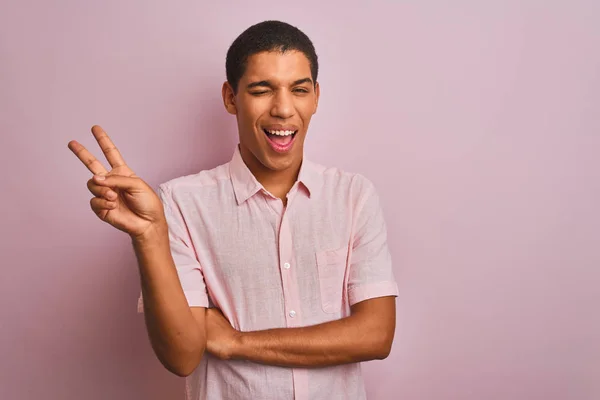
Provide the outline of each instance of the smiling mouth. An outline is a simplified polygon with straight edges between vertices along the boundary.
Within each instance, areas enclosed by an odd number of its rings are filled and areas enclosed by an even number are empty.
[[[285,153],[289,152],[292,148],[296,134],[297,134],[298,130],[280,130],[264,129],[263,127],[263,131],[267,138],[268,143],[273,150],[279,153]]]
[[[267,136],[269,140],[280,145],[284,146],[289,143],[293,140],[298,131],[286,130],[271,130],[263,129],[263,131]]]

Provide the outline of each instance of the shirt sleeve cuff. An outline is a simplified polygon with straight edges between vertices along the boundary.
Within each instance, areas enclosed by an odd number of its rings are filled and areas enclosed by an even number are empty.
[[[388,281],[384,282],[380,282],[351,287],[348,291],[349,305],[351,306],[362,301],[373,298],[388,296],[398,296],[399,294],[398,287],[396,283],[392,281]]]
[[[208,308],[209,305],[207,293],[200,291],[190,291],[186,292],[183,292],[190,307],[203,307]],[[144,313],[143,299],[141,294],[138,299],[137,306],[137,313]]]

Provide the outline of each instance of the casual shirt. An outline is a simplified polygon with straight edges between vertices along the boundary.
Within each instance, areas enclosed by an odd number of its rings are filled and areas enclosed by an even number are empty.
[[[158,192],[163,203],[168,224],[171,251],[186,298],[191,307],[218,307],[236,330],[244,332],[280,328],[304,327],[333,321],[350,315],[350,306],[371,298],[398,295],[387,240],[386,227],[376,191],[372,183],[361,175],[321,166],[304,159],[297,180],[287,195],[287,205],[264,189],[244,163],[237,146],[231,161],[213,169],[175,179],[160,185]],[[197,369],[186,379],[186,400],[224,399],[281,400],[363,400],[366,396],[359,363],[317,368],[290,368],[265,365],[243,360],[220,360],[206,351]]]

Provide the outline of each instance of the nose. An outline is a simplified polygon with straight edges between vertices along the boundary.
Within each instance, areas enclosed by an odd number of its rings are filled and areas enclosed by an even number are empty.
[[[294,106],[292,94],[284,90],[280,90],[273,98],[273,102],[270,113],[272,117],[282,119],[286,119],[291,118],[294,114]]]

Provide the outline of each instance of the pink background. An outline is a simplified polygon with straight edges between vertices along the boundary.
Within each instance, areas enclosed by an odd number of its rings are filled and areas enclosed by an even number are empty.
[[[362,173],[374,181],[382,197],[399,286],[397,337],[389,359],[364,365],[369,399],[446,400],[597,400],[600,396],[600,111],[600,7],[598,1],[469,1],[377,2],[355,7],[351,2],[103,1],[2,1],[0,9],[0,150],[1,159],[0,399],[182,399],[182,380],[163,370],[150,349],[141,315],[135,314],[139,285],[134,256],[126,236],[99,221],[88,207],[87,171],[65,146],[75,138],[99,153],[88,128],[102,123],[134,169],[152,185],[228,161],[236,141],[234,119],[224,111],[220,96],[227,46],[244,28],[263,19],[280,19],[296,24],[314,40],[321,62],[322,99],[309,133],[307,153],[314,161]]]

